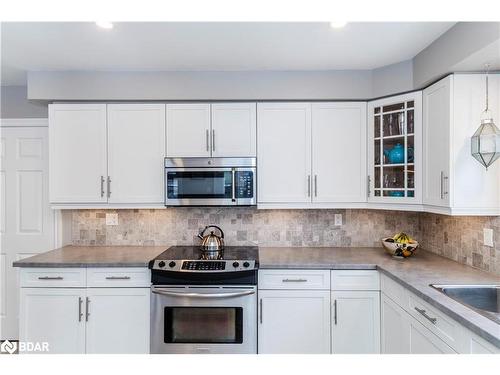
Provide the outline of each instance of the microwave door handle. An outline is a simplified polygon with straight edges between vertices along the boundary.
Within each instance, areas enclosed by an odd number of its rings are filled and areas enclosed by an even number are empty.
[[[231,170],[232,176],[232,202],[236,202],[236,177],[235,179],[236,170],[234,168]]]
[[[250,295],[255,294],[255,290],[250,290],[241,292],[221,293],[192,293],[174,292],[166,291],[152,287],[151,291],[156,294],[168,296],[178,297],[191,298],[231,298]]]

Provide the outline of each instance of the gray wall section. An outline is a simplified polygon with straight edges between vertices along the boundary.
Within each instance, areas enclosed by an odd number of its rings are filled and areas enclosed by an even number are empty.
[[[28,73],[28,98],[36,100],[271,100],[338,99],[363,99],[371,97],[372,87],[372,72],[368,70],[356,71],[268,71],[240,72],[32,72]]]
[[[4,86],[0,88],[0,118],[48,118],[48,109],[46,104],[38,102],[31,102],[27,100],[27,87],[23,86]]]
[[[496,22],[460,22],[455,25],[418,54],[413,58],[413,83],[414,87],[421,87],[429,83],[439,77],[453,71],[455,66],[473,54],[500,39],[500,23]],[[481,70],[482,66],[475,68]]]
[[[409,60],[379,68],[372,71],[372,97],[379,97],[412,90],[414,88],[413,83],[413,64],[412,60]]]

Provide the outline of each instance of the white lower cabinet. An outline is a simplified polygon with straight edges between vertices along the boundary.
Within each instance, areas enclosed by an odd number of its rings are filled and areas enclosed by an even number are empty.
[[[380,300],[378,291],[333,291],[331,295],[332,303],[332,353],[337,354],[373,354],[380,353]]]
[[[48,343],[48,353],[57,354],[72,354],[85,353],[85,319],[83,315],[84,303],[86,290],[81,288],[21,288],[20,303],[20,329],[19,336],[21,342],[41,343]]]
[[[326,290],[259,290],[259,309],[258,336],[258,352],[262,354],[330,354],[330,292]]]
[[[150,290],[146,288],[87,288],[88,318],[86,325],[86,353],[113,353],[117,354],[140,353],[149,354],[149,321],[150,317],[149,310]]]
[[[121,284],[123,286],[100,288],[85,287],[88,276],[97,273],[96,269],[74,269],[76,274],[82,275],[79,279],[79,287],[71,287],[71,283],[76,284],[76,281],[66,277],[70,273],[67,268],[56,274],[27,268],[21,270],[20,315],[20,341],[38,343],[48,342],[48,353],[53,354],[65,353],[134,354],[149,354],[150,320],[150,290],[144,282],[138,287],[123,287],[126,282],[139,283],[132,280],[132,275],[138,273],[138,269],[131,269],[129,274],[124,268],[118,277],[114,274],[105,278]],[[143,274],[149,274],[148,270],[144,269]]]
[[[406,311],[404,310],[398,305],[383,293],[381,293],[381,352],[385,354],[406,354],[410,353],[410,333],[408,329],[408,317]]]
[[[437,354],[456,353],[452,348],[397,304],[384,294],[382,292],[381,301],[381,318],[382,328],[381,341],[382,353],[387,354]]]

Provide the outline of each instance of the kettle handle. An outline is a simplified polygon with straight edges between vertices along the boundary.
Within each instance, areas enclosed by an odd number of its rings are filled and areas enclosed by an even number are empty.
[[[198,237],[202,239],[205,232],[208,228],[215,228],[219,230],[222,240],[224,237],[224,233],[221,228],[215,225],[208,225],[199,233]]]

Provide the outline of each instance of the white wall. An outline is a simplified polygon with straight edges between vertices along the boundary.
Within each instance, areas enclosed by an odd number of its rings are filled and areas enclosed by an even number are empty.
[[[379,97],[407,91],[413,90],[413,64],[412,60],[408,60],[402,62],[379,68],[372,71],[372,97]]]

